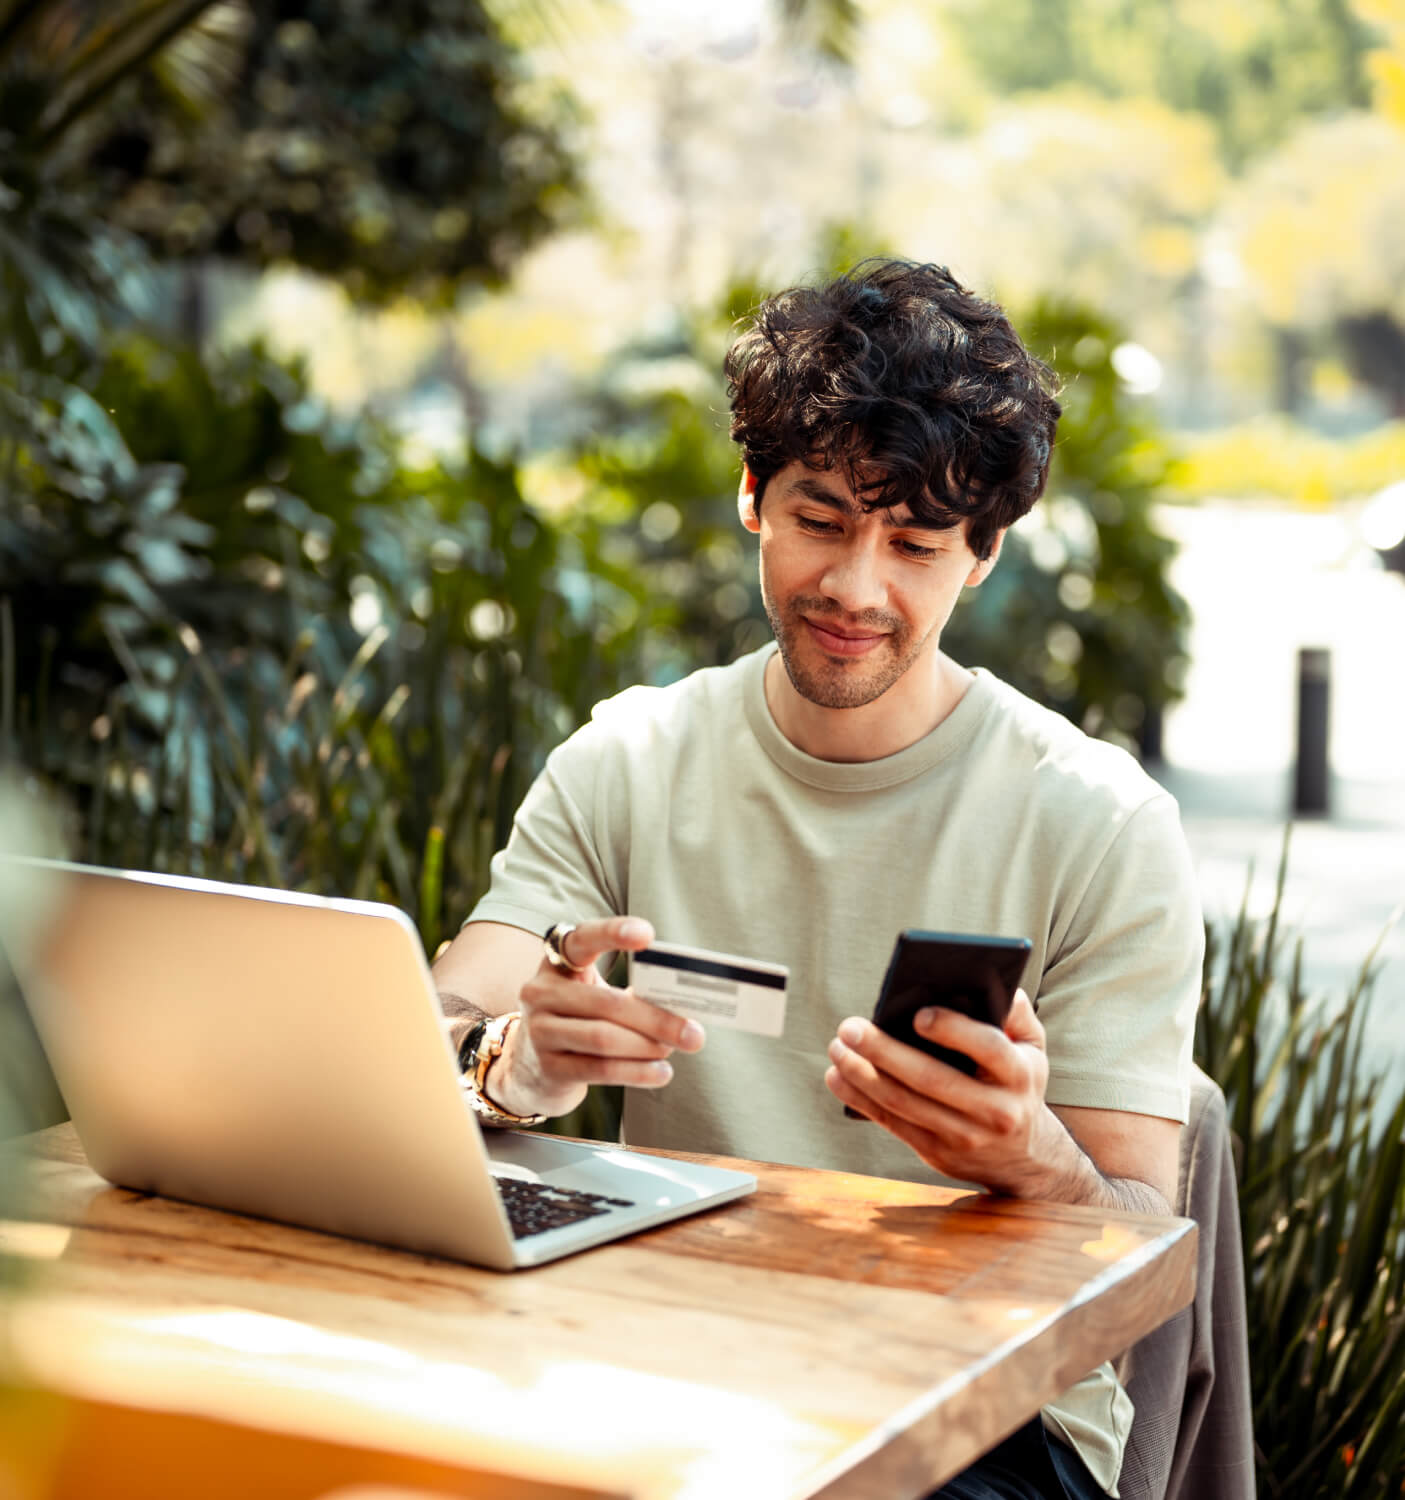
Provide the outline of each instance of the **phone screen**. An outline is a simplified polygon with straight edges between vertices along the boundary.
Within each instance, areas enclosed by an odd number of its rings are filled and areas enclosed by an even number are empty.
[[[889,1035],[932,1056],[969,1075],[975,1075],[978,1066],[968,1055],[944,1048],[915,1033],[912,1018],[925,1006],[943,1006],[997,1026],[1004,1025],[1032,946],[1028,939],[912,930],[899,934],[872,1017],[875,1024]],[[846,1107],[851,1117],[860,1117]]]

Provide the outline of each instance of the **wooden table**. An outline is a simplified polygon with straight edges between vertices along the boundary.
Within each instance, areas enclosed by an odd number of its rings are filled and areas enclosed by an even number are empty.
[[[111,1188],[88,1168],[70,1126],[27,1138],[32,1194],[24,1222],[0,1223],[0,1246],[34,1265],[25,1287],[2,1305],[11,1383],[65,1395],[89,1412],[123,1409],[131,1421],[166,1422],[135,1442],[164,1453],[182,1430],[216,1476],[272,1443],[262,1484],[245,1473],[230,1493],[309,1496],[352,1480],[416,1485],[421,1492],[546,1497],[627,1495],[642,1500],[918,1496],[959,1470],[1101,1360],[1117,1354],[1192,1298],[1197,1236],[1192,1222],[1018,1202],[838,1173],[741,1162],[760,1182],[753,1197],[539,1269],[503,1275]],[[300,1487],[289,1478],[295,1445],[343,1458]],[[82,1494],[88,1481],[72,1474],[48,1493]],[[118,1495],[110,1465],[104,1493]]]

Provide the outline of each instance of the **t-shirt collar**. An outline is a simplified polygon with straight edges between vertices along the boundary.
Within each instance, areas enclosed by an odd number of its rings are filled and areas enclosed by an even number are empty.
[[[919,776],[959,750],[967,742],[990,706],[994,695],[993,679],[979,669],[973,672],[973,683],[948,715],[926,736],[892,755],[865,762],[836,762],[819,759],[797,748],[778,728],[766,700],[764,678],[767,665],[778,649],[774,641],[751,655],[746,664],[744,699],[748,724],[760,745],[781,770],[807,785],[837,792],[863,792],[893,786]]]

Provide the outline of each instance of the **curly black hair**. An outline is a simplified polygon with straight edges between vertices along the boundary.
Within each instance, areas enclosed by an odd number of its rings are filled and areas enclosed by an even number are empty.
[[[794,287],[764,300],[727,354],[725,365],[732,411],[730,431],[757,481],[758,505],[767,480],[792,461],[843,472],[867,511],[907,504],[919,524],[942,530],[968,522],[967,541],[977,558],[988,557],[998,532],[1029,511],[1045,487],[1060,408],[1053,372],[1027,351],[1000,307],[968,291],[943,266],[870,258],[821,287]]]

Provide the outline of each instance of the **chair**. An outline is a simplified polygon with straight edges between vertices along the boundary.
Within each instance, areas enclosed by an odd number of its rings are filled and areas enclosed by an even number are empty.
[[[1246,1308],[1236,1177],[1224,1097],[1218,1085],[1196,1066],[1192,1074],[1190,1115],[1181,1135],[1177,1213],[1195,1219],[1199,1227],[1197,1290],[1192,1304],[1131,1348],[1117,1363],[1118,1373],[1134,1404],[1135,1414],[1119,1484],[1122,1500],[1254,1500],[1255,1485]]]

